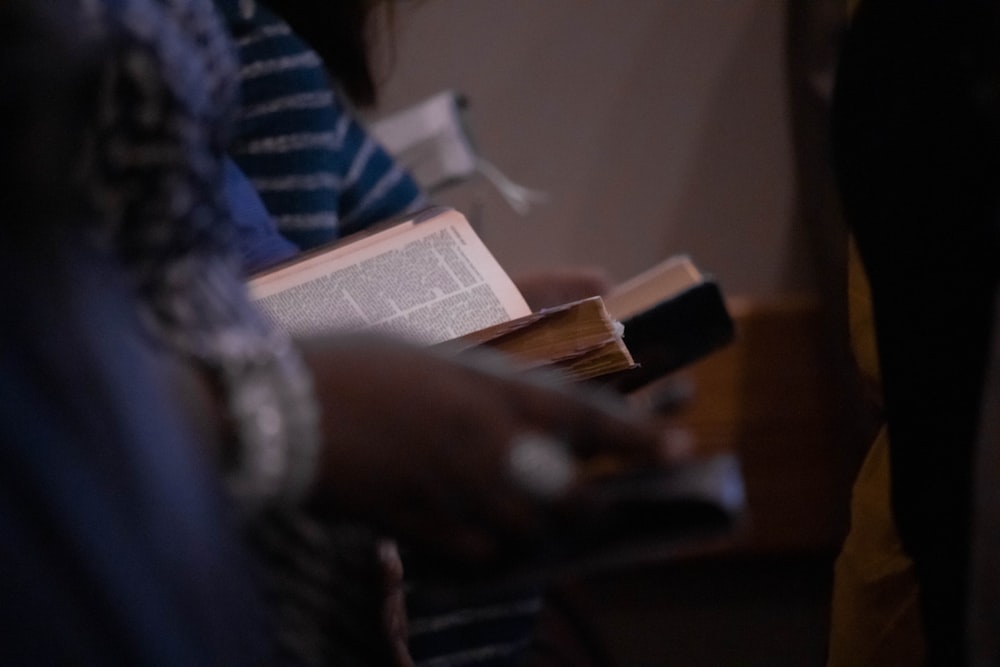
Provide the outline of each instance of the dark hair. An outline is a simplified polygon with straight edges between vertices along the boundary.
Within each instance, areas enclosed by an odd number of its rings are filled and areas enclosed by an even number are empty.
[[[83,204],[76,178],[83,147],[84,130],[93,111],[99,71],[99,45],[78,39],[77,31],[65,14],[57,10],[63,3],[54,6],[29,0],[8,0],[0,4],[0,85],[4,92],[0,99],[0,209],[24,215],[10,215],[5,233],[18,233],[14,226],[32,221],[25,233],[35,234],[40,231],[35,223],[68,220]]]
[[[371,60],[374,37],[371,19],[375,8],[386,3],[381,0],[267,0],[266,4],[286,21],[322,58],[331,76],[339,87],[359,106],[370,106],[375,104],[377,97],[377,85]]]

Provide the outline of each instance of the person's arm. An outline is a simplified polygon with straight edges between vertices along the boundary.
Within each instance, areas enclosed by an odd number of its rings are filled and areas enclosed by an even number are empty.
[[[572,499],[573,483],[554,498],[542,499],[527,491],[511,474],[510,455],[520,435],[537,434],[565,442],[579,458],[611,453],[627,460],[664,463],[684,457],[686,440],[671,441],[662,419],[635,412],[611,397],[567,388],[542,379],[516,375],[492,355],[456,361],[408,345],[362,336],[343,336],[306,342],[302,348],[314,378],[321,414],[322,444],[313,499],[320,507],[369,520],[407,543],[461,559],[488,559],[513,543],[531,539],[542,526],[546,512]]]
[[[627,462],[667,465],[687,458],[690,440],[668,426],[668,420],[628,405],[620,396],[561,384],[548,375],[517,372],[497,355],[478,352],[454,359],[405,343],[359,334],[315,338],[297,343],[313,381],[319,411],[320,444],[311,485],[302,496],[304,504],[319,513],[366,522],[413,547],[458,561],[486,561],[512,546],[534,540],[552,511],[573,511],[575,478],[551,496],[541,496],[514,477],[511,454],[522,435],[537,435],[564,443],[583,470],[585,459],[602,455],[616,456]],[[210,443],[222,467],[237,444],[223,394],[210,375],[181,366],[175,369],[173,386],[203,441]]]

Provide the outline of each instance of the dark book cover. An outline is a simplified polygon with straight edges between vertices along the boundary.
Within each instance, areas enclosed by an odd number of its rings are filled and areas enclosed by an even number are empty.
[[[563,575],[612,570],[668,559],[734,536],[743,524],[746,504],[742,473],[736,456],[718,455],[668,468],[643,469],[605,476],[586,485],[573,509],[556,510],[540,541],[518,546],[488,565],[465,566],[415,551],[404,552],[404,566],[412,586],[419,587],[423,595],[442,598],[475,590],[484,594],[524,586],[539,585]]]
[[[713,280],[707,279],[624,321],[624,341],[631,353],[637,367],[602,378],[602,382],[626,393],[636,390],[647,384],[699,359],[731,342],[735,335],[735,327],[719,285]]]

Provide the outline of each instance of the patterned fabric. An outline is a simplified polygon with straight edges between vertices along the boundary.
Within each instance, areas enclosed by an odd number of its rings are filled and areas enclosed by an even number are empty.
[[[284,617],[286,597],[279,583],[301,569],[297,551],[290,548],[266,550],[260,546],[275,532],[287,533],[286,543],[300,543],[309,523],[275,507],[261,514],[264,507],[292,503],[311,480],[318,435],[314,405],[307,375],[285,335],[266,324],[247,297],[232,245],[232,230],[222,189],[223,159],[237,73],[231,45],[211,5],[204,0],[80,0],[87,26],[117,46],[108,59],[98,124],[89,187],[101,219],[108,222],[95,233],[123,262],[144,307],[142,314],[150,333],[169,348],[194,358],[215,373],[225,391],[239,438],[238,455],[226,477],[238,507],[246,513],[249,538],[265,564],[263,583],[287,661],[301,663],[306,660],[291,636],[321,636],[320,630],[300,631]],[[267,557],[280,551],[293,563]],[[325,616],[313,614],[310,621],[319,623]]]
[[[267,618],[252,578],[247,550],[238,537],[215,470],[208,467],[187,413],[178,408],[174,368],[186,369],[186,364],[169,362],[136,318],[135,295],[118,262],[93,247],[89,214],[80,203],[75,176],[100,72],[100,43],[80,49],[76,0],[13,0],[0,3],[0,207],[0,301],[4,314],[0,335],[0,570],[5,581],[0,588],[0,665],[81,665],[167,667],[182,665],[273,665]]]
[[[419,591],[411,591],[409,602],[410,624],[410,652],[417,667],[500,667],[524,664],[532,645],[536,620],[543,606],[543,600],[534,588],[518,591],[507,591],[487,596],[468,597],[445,604],[420,595]]]
[[[315,410],[308,376],[285,335],[269,326],[252,306],[242,285],[221,187],[222,162],[235,95],[236,70],[230,45],[211,7],[202,0],[78,0],[84,29],[114,45],[106,65],[87,185],[102,225],[94,231],[98,241],[123,261],[143,307],[142,318],[153,336],[175,351],[195,359],[215,373],[225,389],[241,446],[227,481],[238,499],[251,505],[275,499],[296,500],[311,481],[318,438]]]
[[[375,544],[359,531],[330,531],[297,511],[295,501],[311,479],[318,433],[309,380],[287,337],[267,325],[247,298],[233,244],[233,231],[223,187],[228,124],[237,72],[231,45],[210,3],[205,0],[78,0],[88,29],[111,40],[116,49],[108,56],[88,187],[101,220],[107,221],[94,234],[123,262],[142,304],[144,323],[153,337],[176,352],[192,357],[216,374],[227,396],[238,433],[238,457],[226,478],[238,508],[245,513],[247,538],[263,566],[260,573],[282,664],[384,665],[387,648],[380,617],[381,583],[374,559],[364,550]]]
[[[242,103],[233,157],[255,186],[284,236],[306,249],[402,213],[424,206],[426,200],[414,180],[367,133],[342,95],[331,85],[319,57],[281,20],[260,3],[244,0],[215,0],[239,48]]]

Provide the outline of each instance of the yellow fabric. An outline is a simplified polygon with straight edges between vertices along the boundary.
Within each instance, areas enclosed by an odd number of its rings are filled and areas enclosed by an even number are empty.
[[[923,664],[924,652],[918,602],[918,591],[912,562],[903,551],[892,516],[890,493],[891,484],[888,436],[883,426],[863,463],[852,492],[850,530],[835,564],[828,667],[906,667]],[[857,362],[863,374],[877,387],[880,381],[869,287],[853,241],[849,250],[848,286],[852,345]]]
[[[835,564],[828,667],[907,667],[923,665],[923,648],[918,601],[918,590],[912,562],[903,552],[892,518],[889,495],[890,484],[888,439],[883,428],[865,460],[854,486],[851,506],[852,526]]]
[[[847,281],[850,343],[855,360],[863,376],[871,386],[873,400],[878,401],[881,408],[880,374],[870,290],[865,272],[853,237],[849,237]]]

